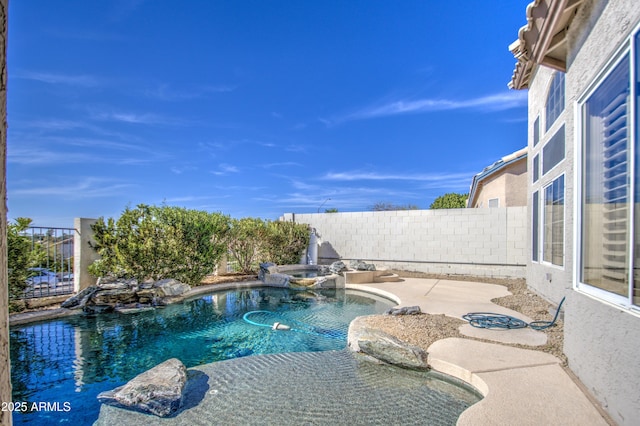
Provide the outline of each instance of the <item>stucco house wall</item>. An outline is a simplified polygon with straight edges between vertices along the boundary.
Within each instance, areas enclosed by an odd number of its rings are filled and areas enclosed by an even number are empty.
[[[565,125],[565,158],[549,176],[541,176],[541,183],[528,182],[530,202],[534,193],[561,173],[565,174],[564,266],[559,267],[541,261],[535,262],[529,257],[527,265],[527,284],[555,304],[565,295],[564,351],[568,358],[569,367],[616,422],[622,425],[637,424],[640,413],[639,381],[640,377],[640,365],[637,361],[640,348],[640,314],[595,297],[582,291],[577,285],[578,275],[575,261],[580,254],[577,245],[579,228],[577,189],[580,184],[575,172],[582,147],[577,138],[579,113],[577,101],[588,91],[608,62],[640,25],[640,10],[637,0],[617,0],[613,2],[602,0],[585,0],[579,8],[567,32],[567,67],[565,89],[565,110],[549,132],[544,132],[544,109],[552,77],[556,71],[543,66],[536,67],[529,86],[529,166],[559,125]],[[540,143],[533,146],[534,122],[540,116]],[[528,235],[528,246],[531,254],[532,234],[530,225]],[[532,209],[528,208],[528,223],[532,225]]]
[[[485,208],[489,207],[489,200],[494,199],[498,199],[498,207],[527,206],[527,160],[525,158],[509,165],[499,172],[484,179],[470,207],[477,208]]]
[[[573,269],[572,243],[573,239],[573,182],[574,178],[573,155],[573,146],[569,143],[573,136],[573,106],[570,92],[565,85],[565,109],[554,123],[549,130],[545,131],[546,125],[544,121],[546,102],[552,79],[556,72],[546,67],[538,67],[533,77],[529,90],[529,149],[528,162],[532,171],[534,157],[542,158],[542,151],[548,141],[564,126],[565,132],[565,155],[563,160],[545,175],[540,171],[540,179],[534,183],[531,175],[528,181],[528,189],[529,203],[528,216],[529,224],[533,222],[532,205],[533,192],[538,191],[540,203],[542,207],[544,188],[564,173],[565,192],[564,219],[564,254],[562,266],[552,265],[542,260],[542,249],[540,252],[538,261],[533,261],[532,250],[532,226],[529,227],[528,242],[529,254],[527,268],[527,283],[540,294],[551,302],[556,304],[572,289]],[[534,123],[538,120],[540,132],[540,142],[534,146],[533,141]],[[544,244],[538,233],[540,247]],[[542,217],[540,217],[540,228],[542,229]]]

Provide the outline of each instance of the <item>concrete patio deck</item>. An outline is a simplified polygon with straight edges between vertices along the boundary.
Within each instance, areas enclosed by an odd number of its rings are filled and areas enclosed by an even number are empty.
[[[465,323],[460,329],[461,334],[496,342],[488,343],[467,339],[451,338],[437,341],[428,348],[430,365],[436,370],[463,380],[474,386],[484,395],[484,399],[466,410],[459,419],[457,425],[546,425],[551,424],[574,425],[604,425],[611,424],[582,390],[579,383],[563,368],[559,359],[541,351],[522,349],[503,344],[510,343],[537,346],[546,344],[546,336],[543,332],[530,329],[504,330],[477,329]],[[424,313],[441,314],[461,319],[462,315],[471,312],[493,312],[507,314],[531,323],[531,318],[492,303],[491,299],[510,294],[504,286],[474,282],[413,278],[405,278],[403,282],[379,283],[348,286],[351,288],[374,292],[388,296],[393,295],[399,306],[419,306]]]

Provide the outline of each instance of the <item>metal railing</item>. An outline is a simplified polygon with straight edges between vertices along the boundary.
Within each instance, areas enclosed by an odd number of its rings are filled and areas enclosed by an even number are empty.
[[[38,227],[30,227],[21,234],[30,239],[32,254],[38,261],[37,266],[30,267],[23,298],[35,298],[69,294],[74,292],[74,273],[73,269],[74,243],[76,230],[72,228]]]

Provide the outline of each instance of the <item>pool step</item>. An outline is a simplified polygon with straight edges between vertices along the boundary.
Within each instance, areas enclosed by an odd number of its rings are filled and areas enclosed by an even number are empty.
[[[385,270],[377,270],[375,271],[348,271],[344,273],[345,279],[345,284],[360,284],[369,283],[392,282],[397,282],[403,280],[396,274],[391,273]]]
[[[403,281],[397,274],[393,273],[385,273],[374,277],[374,282],[398,282]]]

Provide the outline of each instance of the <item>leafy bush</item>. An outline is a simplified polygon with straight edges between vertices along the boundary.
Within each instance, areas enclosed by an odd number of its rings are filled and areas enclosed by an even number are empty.
[[[259,259],[267,233],[267,227],[264,221],[258,218],[245,218],[241,219],[231,219],[231,227],[227,241],[228,252],[231,258],[238,263],[238,267],[242,273],[253,273],[257,268]]]
[[[140,204],[134,209],[126,208],[118,220],[100,218],[93,226],[95,244],[91,245],[102,258],[90,265],[89,272],[95,276],[114,275],[120,277],[131,277],[139,280],[173,278],[189,284],[196,285],[208,274],[212,272],[226,250],[225,243],[229,229],[229,218],[221,214],[166,206],[151,206]]]
[[[304,224],[298,224],[291,222],[267,221],[257,218],[245,218],[241,219],[233,219],[228,241],[228,248],[230,257],[236,261],[241,272],[246,273],[252,273],[256,271],[260,262],[272,262],[278,264],[293,264],[298,263],[303,252],[308,245],[310,236],[308,226]]]
[[[443,209],[462,208],[466,208],[468,194],[448,193],[443,195],[436,198],[430,206],[430,209]]]
[[[276,221],[267,223],[267,235],[264,242],[264,261],[272,262],[279,265],[292,264],[297,264],[300,260],[301,256],[308,246],[310,238],[310,234],[308,225],[289,222]]]
[[[31,222],[31,219],[25,218],[17,218],[14,224],[8,224],[7,229],[7,244],[9,295],[10,298],[20,297],[26,287],[26,281],[29,275],[28,269],[31,265],[30,253],[31,243],[29,238],[20,234],[22,231],[26,230]]]
[[[41,249],[37,249],[41,246],[32,247],[32,239],[27,236],[20,234],[30,226],[32,219],[20,217],[16,219],[15,223],[7,225],[7,252],[8,282],[9,298],[13,300],[22,298],[27,285],[27,280],[30,275],[29,268],[38,266],[46,257],[46,252]],[[10,311],[13,312],[24,308],[18,303],[10,302]]]
[[[396,205],[391,203],[385,202],[378,202],[373,205],[370,208],[371,211],[387,211],[410,210],[418,210],[418,206],[412,204],[400,205]]]

